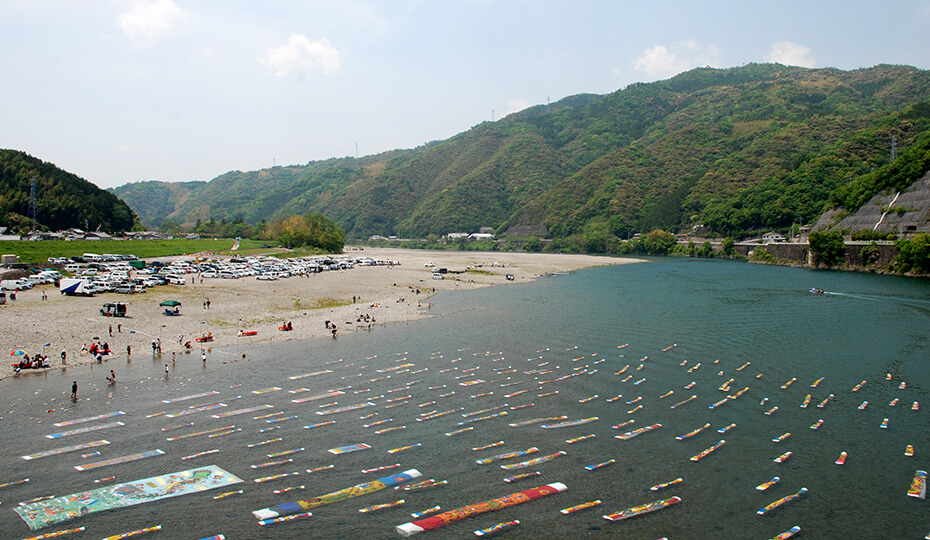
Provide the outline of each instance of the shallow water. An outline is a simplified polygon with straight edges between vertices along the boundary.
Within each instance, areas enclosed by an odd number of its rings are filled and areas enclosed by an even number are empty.
[[[171,355],[137,357],[0,381],[0,484],[29,477],[29,483],[0,488],[0,538],[19,538],[84,525],[88,530],[65,538],[95,538],[159,524],[164,538],[199,538],[223,532],[227,538],[395,538],[395,526],[411,520],[410,514],[439,504],[445,511],[555,481],[567,484],[566,492],[455,523],[423,537],[456,539],[499,522],[518,518],[522,524],[500,535],[511,539],[570,535],[597,538],[769,538],[797,524],[808,538],[915,538],[927,534],[926,502],[905,496],[915,469],[927,469],[930,449],[923,412],[910,410],[911,401],[927,401],[930,312],[930,285],[927,281],[708,261],[658,259],[649,263],[592,269],[525,284],[434,296],[433,319],[346,333],[337,339],[212,350],[205,368],[196,354],[181,356],[165,382],[162,368]],[[214,463],[246,481],[233,487],[94,514],[32,532],[13,510],[18,501],[97,488],[93,480],[113,475],[119,483],[183,470]],[[313,518],[260,528],[250,512],[276,504],[321,495],[408,468],[450,484],[416,492],[387,490],[312,510]],[[682,504],[615,524],[600,515],[677,494]],[[599,421],[561,429],[507,426],[512,422],[562,415],[575,419],[597,416]],[[156,449],[166,454],[83,472],[74,465]],[[465,414],[505,404],[507,415],[469,424],[475,429],[449,437]],[[102,438],[111,445],[27,461],[19,456]],[[507,472],[498,466],[560,451],[567,454],[533,468]],[[538,446],[533,456],[480,466],[475,459]],[[52,440],[45,435],[117,420],[126,425]],[[762,517],[756,510],[805,486],[806,496]],[[167,442],[166,438],[230,425],[243,430],[212,439],[205,435]],[[748,386],[746,394],[711,411],[707,406],[727,396],[716,388],[731,377],[730,394]],[[317,416],[320,406],[339,407],[368,401],[377,405],[335,415]],[[173,418],[148,414],[179,412],[218,400],[228,406]],[[626,442],[614,434],[655,423],[664,427]],[[52,424],[117,411],[126,415],[60,428]],[[290,401],[342,387],[345,395],[298,404]],[[331,456],[329,448],[365,442],[371,450]],[[358,509],[403,498],[405,505],[364,515]],[[566,516],[557,510],[597,499],[602,505]],[[260,405],[273,407],[218,420],[210,415]],[[698,463],[688,459],[723,438],[727,443]],[[464,409],[428,422],[415,421],[422,412]],[[542,476],[507,484],[504,476],[538,470]],[[67,398],[72,379],[79,379],[81,400],[73,405]],[[218,395],[165,404],[161,401],[208,391]],[[782,481],[764,493],[753,488],[776,474]],[[712,426],[688,440],[674,438],[707,422]],[[295,471],[301,475],[260,483],[255,478]],[[647,488],[679,477],[684,481],[657,493]],[[251,465],[288,458],[295,462],[254,470]],[[398,463],[402,467],[363,475],[362,469]],[[302,452],[276,459],[265,454],[302,447]],[[113,388],[102,383],[111,368],[121,381]],[[245,493],[214,501],[213,495],[239,488]],[[306,488],[277,496],[272,490],[300,484]],[[470,448],[500,440],[506,444],[478,452]],[[617,462],[592,472],[584,467],[611,459]],[[279,437],[282,441],[251,449],[245,445]],[[771,460],[787,450],[794,455],[782,465]],[[422,446],[391,455],[387,450],[417,443]],[[832,463],[843,450],[850,454],[844,467]],[[565,440],[593,433],[597,436],[571,445]],[[220,452],[186,460],[180,457],[215,449]],[[814,406],[832,392],[836,398],[823,408]],[[814,395],[810,408],[798,407],[807,393]],[[302,426],[331,420],[336,423],[309,430]],[[829,291],[824,296],[807,293],[812,285]],[[610,427],[630,419],[636,422],[620,431]],[[916,446],[915,457],[903,456],[907,443]],[[698,398],[671,410],[672,405],[694,394]],[[334,468],[307,474],[304,470],[332,464]],[[780,444],[771,440],[787,431],[793,434]],[[724,435],[715,430],[731,423],[738,425]],[[824,426],[814,432],[809,426],[822,417]],[[273,423],[265,421],[294,415],[299,418]],[[573,373],[580,374],[561,381],[539,384]],[[293,381],[288,377],[331,370]],[[409,368],[377,373],[409,362]],[[375,430],[407,426],[378,435]],[[363,424],[393,419],[366,429]],[[460,387],[475,378],[486,382]]]

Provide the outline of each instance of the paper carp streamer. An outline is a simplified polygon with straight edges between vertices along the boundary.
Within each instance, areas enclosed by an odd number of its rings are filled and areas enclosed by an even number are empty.
[[[415,521],[396,526],[397,532],[406,537],[422,532],[437,529],[456,521],[476,515],[531,501],[567,490],[567,486],[559,482],[546,485],[514,493],[500,498],[469,505]]]
[[[266,520],[297,513],[328,504],[372,493],[390,487],[405,483],[412,479],[423,476],[417,469],[411,469],[400,473],[357,485],[310,499],[285,503],[271,507],[258,510],[252,512],[255,517],[260,520]]]

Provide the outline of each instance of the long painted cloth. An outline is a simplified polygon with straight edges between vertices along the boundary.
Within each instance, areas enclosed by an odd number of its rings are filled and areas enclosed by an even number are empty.
[[[14,509],[32,530],[59,523],[87,514],[159,500],[209,490],[243,482],[243,480],[214,465],[138,480],[46,500],[18,507]]]
[[[502,497],[466,506],[422,519],[396,526],[397,532],[406,537],[422,532],[437,529],[456,521],[487,512],[531,501],[567,490],[567,486],[559,482],[546,485],[518,492]]]
[[[303,512],[309,509],[379,491],[385,488],[400,485],[422,476],[418,470],[411,469],[404,472],[378,479],[371,482],[363,483],[347,488],[310,499],[285,503],[271,507],[253,511],[253,515],[259,520],[263,520]]]

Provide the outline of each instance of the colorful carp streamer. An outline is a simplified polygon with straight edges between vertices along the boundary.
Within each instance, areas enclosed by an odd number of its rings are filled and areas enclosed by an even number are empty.
[[[691,457],[690,460],[695,462],[699,461],[708,455],[716,450],[721,446],[727,442],[724,440],[720,440],[712,446],[708,448],[696,455]]]
[[[917,470],[907,493],[911,497],[915,497],[920,499],[924,499],[926,495],[927,472],[923,470]]]
[[[156,525],[156,526],[144,528],[120,534],[109,536],[103,540],[118,540],[131,537],[137,535],[161,530],[161,525]]]
[[[259,525],[262,526],[279,523],[312,516],[312,512],[306,512],[302,513],[294,514],[288,516],[266,519],[259,521]]]
[[[760,491],[764,491],[780,481],[780,476],[775,476],[768,481],[764,482],[756,487],[755,489]]]
[[[476,463],[484,465],[493,463],[494,462],[500,460],[526,456],[538,452],[538,447],[532,447],[525,450],[499,454],[497,455],[482,459],[476,460]]]
[[[770,540],[785,540],[792,537],[796,534],[801,530],[800,526],[795,525],[790,529],[779,534]]]
[[[87,529],[83,526],[81,527],[63,530],[31,537],[24,540],[43,540],[51,538],[54,538],[68,534],[85,531]]]
[[[614,437],[623,440],[628,440],[647,432],[657,429],[662,427],[662,424],[654,424],[639,429],[624,433]]]
[[[397,453],[402,451],[420,447],[423,445],[420,443],[415,443],[417,444],[409,445],[405,446],[388,450],[387,453],[392,454]]]
[[[601,500],[596,500],[587,502],[570,507],[559,510],[563,514],[568,514],[596,506],[601,504]]]
[[[665,488],[683,481],[684,480],[680,477],[674,480],[656,485],[649,488],[652,491],[658,491]]]
[[[681,502],[681,498],[676,496],[668,499],[654,501],[646,504],[625,509],[615,513],[601,516],[608,521],[620,521],[643,514],[660,510],[677,503]]]
[[[422,532],[437,529],[456,521],[479,514],[520,504],[558,493],[567,490],[567,485],[558,482],[518,492],[502,497],[470,505],[415,521],[402,524],[396,527],[397,532],[406,537]]]
[[[532,477],[541,475],[540,471],[534,471],[536,472],[525,473],[517,475],[504,478],[504,482],[510,483],[524,479]]]
[[[436,481],[435,479],[429,479],[418,483],[395,487],[395,490],[400,489],[407,491],[415,491],[429,488],[448,484],[447,480]]]
[[[585,466],[585,469],[591,471],[596,470],[609,465],[616,463],[616,459],[610,459],[610,460],[596,464],[589,465]]]
[[[364,513],[368,513],[377,511],[398,506],[405,504],[405,499],[401,499],[390,503],[379,504],[359,509],[359,512]]]
[[[494,534],[505,529],[521,524],[519,520],[511,520],[513,521],[503,522],[484,529],[475,530],[474,533],[477,536],[482,537],[488,535]]]
[[[556,458],[562,455],[566,455],[566,451],[560,451],[549,455],[513,464],[501,465],[500,468],[506,470],[510,470],[523,468],[540,464]]]
[[[421,518],[438,511],[441,510],[441,506],[437,505],[430,508],[428,508],[420,512],[411,513],[411,517],[415,519]]]
[[[376,492],[388,487],[398,486],[422,475],[417,469],[411,469],[400,473],[350,487],[310,499],[285,503],[271,507],[253,511],[253,515],[260,520],[268,520],[282,516],[286,516],[321,506]]]
[[[763,515],[770,511],[774,510],[785,504],[794,500],[800,497],[809,491],[807,488],[803,487],[796,493],[782,498],[777,500],[757,511],[757,515]]]

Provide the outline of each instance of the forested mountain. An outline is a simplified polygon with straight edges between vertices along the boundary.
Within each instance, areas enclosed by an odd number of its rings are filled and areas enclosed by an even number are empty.
[[[451,138],[413,149],[357,159],[343,158],[249,172],[230,172],[173,199],[172,212],[145,217],[148,225],[167,218],[190,225],[209,218],[257,222],[291,214],[322,214],[332,219],[352,238],[375,234],[419,237],[491,226],[501,233],[547,236],[573,247],[599,251],[608,239],[661,227],[675,231],[701,225],[717,234],[738,236],[763,229],[786,228],[793,223],[810,223],[835,202],[846,204],[849,183],[889,163],[893,139],[901,155],[930,129],[930,72],[907,66],[882,65],[860,70],[810,69],[770,64],[754,64],[730,69],[698,68],[664,81],[633,85],[606,95],[576,95],[546,106],[535,106],[495,122],[485,122]],[[129,191],[135,184],[114,190],[136,208],[157,208],[154,203]],[[881,189],[882,182],[855,183]]]
[[[200,187],[206,185],[206,181],[174,182],[143,181],[123,185],[117,188],[108,190],[112,192],[132,207],[142,223],[156,228],[179,206],[185,203],[193,191]]]
[[[49,230],[60,230],[74,227],[82,229],[118,232],[130,230],[135,223],[135,216],[129,206],[116,196],[73,174],[62,170],[51,163],[46,162],[19,151],[0,149],[0,225],[24,232],[30,230],[29,210],[32,179],[36,178],[36,215],[38,228]]]

